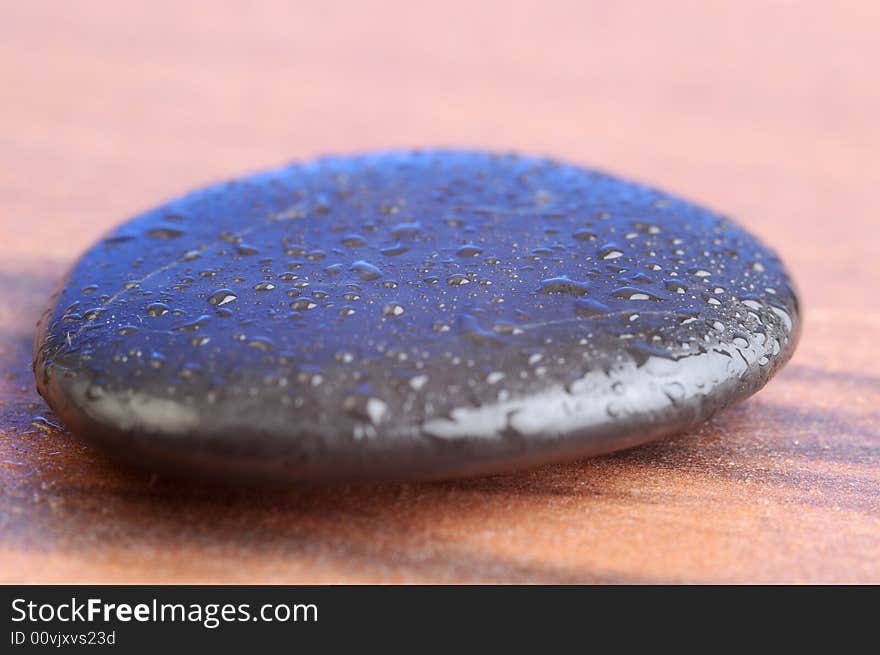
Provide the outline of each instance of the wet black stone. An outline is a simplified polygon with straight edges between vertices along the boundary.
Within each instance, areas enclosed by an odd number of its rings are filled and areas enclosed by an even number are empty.
[[[172,201],[120,227],[83,256],[40,323],[34,360],[38,388],[69,428],[132,461],[161,470],[216,477],[311,481],[441,477],[490,472],[616,450],[693,427],[720,409],[758,390],[792,354],[799,330],[797,298],[778,258],[730,220],[660,191],[547,160],[469,152],[417,152],[323,159],[217,185]]]

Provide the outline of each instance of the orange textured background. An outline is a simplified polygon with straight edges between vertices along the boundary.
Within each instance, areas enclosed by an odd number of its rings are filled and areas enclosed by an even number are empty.
[[[0,7],[0,505],[0,582],[699,582],[792,581],[880,582],[880,310],[880,128],[880,5],[876,2],[682,1],[670,2],[324,2],[1,2]],[[765,390],[695,432],[620,454],[498,477],[446,483],[262,492],[190,486],[122,468],[36,415],[56,420],[35,393],[29,369],[33,326],[53,285],[78,254],[112,225],[164,199],[215,180],[313,155],[418,145],[476,146],[551,155],[639,178],[730,213],[781,252],[799,284],[807,313],[803,339],[793,361]]]

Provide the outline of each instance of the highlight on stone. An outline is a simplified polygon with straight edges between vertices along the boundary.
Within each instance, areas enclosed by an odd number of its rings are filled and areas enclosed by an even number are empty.
[[[171,201],[128,222],[91,248],[73,268],[38,325],[34,369],[39,391],[72,431],[139,465],[188,476],[265,481],[335,481],[443,478],[496,472],[609,452],[693,428],[721,409],[761,388],[792,354],[800,328],[798,301],[779,258],[731,220],[667,193],[576,166],[535,158],[468,151],[418,151],[324,158],[218,184]]]

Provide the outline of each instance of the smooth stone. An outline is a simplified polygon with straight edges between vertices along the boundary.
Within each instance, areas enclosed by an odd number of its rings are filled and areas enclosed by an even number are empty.
[[[728,219],[655,189],[558,162],[482,152],[428,151],[319,159],[227,182],[182,197],[129,221],[89,250],[76,264],[38,326],[34,367],[38,389],[69,428],[130,461],[157,470],[225,479],[316,481],[441,478],[488,473],[614,451],[692,428],[719,410],[757,391],[792,354],[799,331],[798,300],[777,256]]]

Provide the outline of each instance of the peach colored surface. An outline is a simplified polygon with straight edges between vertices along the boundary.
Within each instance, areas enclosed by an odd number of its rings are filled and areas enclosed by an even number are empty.
[[[0,1],[0,477],[0,582],[698,582],[799,581],[880,582],[880,262],[879,4],[864,2],[486,2],[288,2],[19,2]],[[549,154],[651,182],[730,213],[780,251],[802,289],[807,323],[794,361],[763,391],[695,432],[621,454],[492,478],[437,484],[262,492],[191,487],[119,467],[66,432],[32,419],[54,417],[35,393],[29,363],[33,326],[55,281],[81,250],[120,220],[187,189],[295,158],[410,145],[463,145]]]

